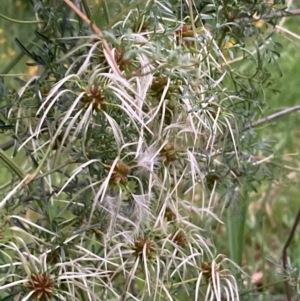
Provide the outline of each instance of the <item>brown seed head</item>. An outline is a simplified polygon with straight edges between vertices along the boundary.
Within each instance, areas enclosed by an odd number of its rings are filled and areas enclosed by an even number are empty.
[[[138,257],[140,257],[140,259],[144,259],[143,258],[144,247],[146,250],[146,257],[147,259],[151,259],[155,250],[155,247],[153,242],[147,238],[143,238],[141,237],[137,239],[133,248],[135,256]]]
[[[45,272],[46,273],[38,274],[32,274],[30,280],[25,284],[26,288],[33,292],[32,297],[36,299],[37,300],[50,300],[53,296],[53,295],[55,288],[55,284],[53,280],[49,274]]]

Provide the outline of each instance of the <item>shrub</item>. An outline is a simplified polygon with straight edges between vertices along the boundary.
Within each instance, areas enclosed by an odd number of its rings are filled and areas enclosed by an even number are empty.
[[[16,41],[21,50],[39,69],[39,73],[26,82],[19,78],[20,88],[16,94],[8,89],[2,89],[2,112],[5,117],[3,128],[14,140],[14,155],[21,153],[22,162],[20,167],[2,149],[1,156],[11,173],[11,180],[2,189],[2,198],[1,288],[5,298],[51,300],[184,300],[238,300],[240,296],[239,283],[240,267],[216,249],[209,233],[205,231],[217,223],[222,223],[220,217],[223,210],[232,203],[238,204],[261,180],[271,176],[270,172],[255,156],[266,151],[257,140],[251,125],[258,117],[264,104],[264,91],[271,83],[267,65],[271,62],[277,67],[278,47],[268,29],[253,20],[254,14],[272,13],[277,7],[262,2],[234,1],[186,1],[178,5],[176,1],[124,1],[114,7],[108,7],[106,2],[97,8],[101,18],[102,31],[93,23],[86,25],[92,17],[86,2],[82,10],[65,0],[65,4],[58,2],[36,0],[34,8],[39,25],[34,32],[36,42],[33,50],[29,50],[20,36]]]

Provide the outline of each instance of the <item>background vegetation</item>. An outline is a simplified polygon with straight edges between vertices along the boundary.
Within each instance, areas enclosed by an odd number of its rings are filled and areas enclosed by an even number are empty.
[[[263,139],[266,149],[273,149],[274,153],[270,165],[273,172],[273,180],[265,180],[256,186],[257,192],[252,192],[243,205],[238,203],[234,204],[224,211],[220,218],[226,222],[227,227],[219,225],[208,229],[212,230],[211,238],[216,249],[237,262],[239,250],[242,249],[242,267],[248,274],[253,275],[252,284],[250,279],[245,280],[245,284],[248,290],[253,289],[256,298],[285,300],[285,288],[282,282],[277,285],[271,285],[281,279],[276,273],[281,271],[274,263],[280,260],[283,247],[293,225],[296,214],[300,206],[299,194],[300,190],[299,179],[300,164],[299,155],[300,144],[299,121],[299,113],[295,112],[260,126],[256,140]],[[282,18],[278,23],[279,27],[276,32],[275,41],[282,45],[279,62],[281,74],[273,64],[267,67],[272,76],[272,83],[266,91],[266,101],[262,116],[267,116],[284,108],[291,107],[299,103],[299,89],[300,53],[298,49],[300,45],[298,33],[300,29],[299,17]],[[29,34],[37,25],[26,25],[14,23],[0,19],[0,54],[1,70],[5,70],[5,68],[20,52],[14,40],[15,36],[25,44]],[[29,1],[11,0],[7,5],[0,8],[0,14],[21,20],[32,20],[32,7]],[[21,62],[10,71],[11,79],[6,81],[12,87],[18,87],[18,82],[12,79],[17,76],[22,79],[27,80],[31,75],[35,75],[38,70],[37,66],[26,66],[27,58],[22,58]],[[297,231],[289,248],[289,255],[294,266],[299,266],[300,262],[299,255],[300,233]],[[97,19],[97,13],[101,14],[99,8],[103,1],[90,1],[95,8],[93,12],[97,23],[101,29],[113,16],[107,16],[108,20]],[[6,183],[10,175],[5,167],[0,164],[1,178],[1,184]],[[290,10],[298,8],[300,3],[296,0],[286,3]],[[22,153],[15,158],[17,163],[21,163],[26,154]],[[9,138],[2,134],[2,142]],[[235,230],[244,227],[244,232]],[[108,7],[112,2],[104,1]],[[259,24],[263,29],[267,24]],[[251,297],[249,291],[245,296]],[[237,62],[247,66],[245,62]],[[269,24],[267,31],[272,29]]]

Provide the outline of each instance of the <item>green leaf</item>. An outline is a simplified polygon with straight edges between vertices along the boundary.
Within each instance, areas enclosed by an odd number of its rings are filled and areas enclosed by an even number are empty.
[[[22,291],[18,291],[5,297],[0,300],[1,301],[5,301],[14,300],[14,297],[20,293]]]
[[[12,129],[14,129],[15,126],[13,125],[9,125],[5,124],[5,122],[1,120],[0,121],[0,131],[4,132],[4,131]]]
[[[36,30],[35,29],[34,33],[38,38],[42,40],[48,44],[52,44],[54,42],[46,36]]]
[[[36,60],[36,56],[27,50],[25,46],[16,38],[15,37],[15,41],[18,46],[22,52],[30,58],[34,60],[35,62]]]

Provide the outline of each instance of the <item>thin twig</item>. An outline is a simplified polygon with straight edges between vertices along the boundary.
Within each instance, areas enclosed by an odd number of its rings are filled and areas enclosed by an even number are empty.
[[[288,0],[286,4],[286,10],[289,11],[292,4],[293,0]],[[284,16],[280,21],[278,25],[281,27],[283,27],[284,23],[285,23],[286,19]]]
[[[88,2],[86,1],[88,0],[81,0],[82,6],[83,4],[84,11],[87,17],[91,20],[92,16],[89,6]]]
[[[9,149],[14,146],[15,142],[15,139],[10,139],[10,140],[4,143],[0,144],[0,150],[1,148],[4,152],[5,151]]]
[[[300,40],[300,36],[289,30],[283,27],[277,25],[276,28],[277,30],[286,34],[292,37],[298,39],[296,40]]]
[[[252,123],[247,124],[244,128],[243,131],[248,130],[251,128],[259,126],[263,124],[271,121],[295,111],[300,110],[300,105],[296,105],[296,106],[291,107],[275,113],[269,116],[258,120]]]
[[[67,185],[66,185],[62,191],[63,192],[68,193],[72,193],[73,190],[76,189],[76,191],[81,187],[85,187],[87,186],[87,182],[85,181],[80,181],[76,183],[75,182],[71,182]],[[62,187],[52,187],[52,189],[50,190],[44,191],[43,194],[44,197],[50,197],[52,196],[60,191],[61,191]],[[28,202],[35,200],[37,196],[29,195],[28,196],[21,198],[21,202],[25,203]]]
[[[119,13],[113,17],[112,18],[106,26],[105,28],[108,30],[112,28],[123,16],[133,10],[139,5],[145,1],[143,0],[139,0],[135,2],[133,2],[123,10]]]
[[[287,274],[287,258],[288,258],[287,254],[287,250],[293,238],[297,227],[300,222],[300,209],[299,209],[292,228],[290,232],[287,240],[283,248],[282,255],[282,262],[284,273]],[[291,301],[291,297],[289,289],[289,285],[288,281],[285,281],[285,285],[286,291],[287,301]]]
[[[4,151],[8,150],[9,149],[14,146],[16,141],[21,141],[21,142],[25,140],[30,135],[24,135],[20,137],[17,138],[19,139],[14,139],[14,138],[7,141],[1,144],[0,145],[0,149]]]
[[[90,26],[94,33],[100,37],[102,41],[104,48],[109,56],[116,70],[121,77],[122,75],[122,74],[115,60],[109,45],[103,36],[103,35],[102,31],[98,28],[96,24],[91,22],[91,20],[82,12],[69,0],[64,0],[65,3],[82,19],[86,24]]]
[[[274,18],[279,18],[296,16],[300,15],[300,9],[294,9],[296,10],[288,11],[278,11],[263,15],[257,15],[250,17],[240,18],[233,21],[236,23],[247,23],[255,21],[263,20],[264,21],[270,20]]]
[[[37,24],[46,23],[46,21],[30,20],[31,21],[19,20],[13,19],[6,16],[2,14],[0,14],[0,18],[1,18],[7,21],[14,23],[26,25],[26,24],[28,25]]]
[[[17,65],[18,62],[22,59],[25,54],[26,53],[22,52],[18,54],[4,69],[0,71],[0,76],[6,75],[10,72],[13,67]],[[38,40],[38,37],[36,37],[25,46],[27,50],[31,50],[35,44]]]

